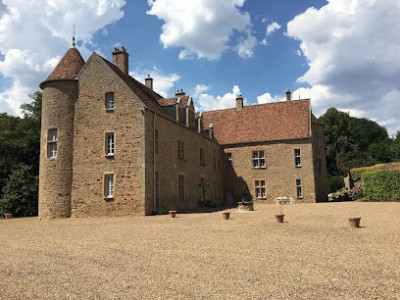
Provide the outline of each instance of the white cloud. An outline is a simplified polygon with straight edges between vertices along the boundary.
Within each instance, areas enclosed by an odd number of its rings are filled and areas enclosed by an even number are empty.
[[[276,22],[274,22],[267,25],[266,33],[266,37],[263,39],[261,43],[264,45],[267,45],[268,43],[267,38],[273,34],[273,33],[281,28],[281,25]]]
[[[253,56],[254,54],[253,50],[254,48],[257,44],[257,39],[253,36],[249,34],[247,37],[248,38],[241,38],[238,45],[237,44],[236,50],[239,56],[243,58],[249,58]]]
[[[300,41],[301,52],[308,62],[309,70],[299,78],[298,82],[326,88],[331,96],[323,97],[327,101],[318,104],[321,108],[338,107],[347,111],[352,111],[365,117],[373,119],[386,126],[390,132],[400,129],[400,124],[397,111],[393,107],[398,108],[392,98],[400,89],[400,36],[397,31],[400,26],[400,6],[398,0],[330,0],[328,4],[320,9],[311,8],[296,17],[287,24],[287,35]]]
[[[234,108],[236,105],[236,97],[241,94],[240,89],[237,85],[233,85],[232,92],[226,92],[223,96],[217,95],[217,96],[206,93],[210,87],[205,85],[200,84],[195,87],[195,91],[193,95],[193,98],[196,104],[196,110],[201,111],[207,111],[223,109],[230,108]],[[248,103],[246,99],[244,99],[244,104]]]
[[[235,48],[241,56],[248,57],[252,55],[252,49],[256,44],[249,30],[252,26],[249,14],[238,9],[244,5],[245,0],[148,0],[150,10],[146,13],[156,16],[165,22],[162,28],[162,32],[160,39],[165,48],[170,47],[181,47],[185,49],[179,54],[179,59],[187,59],[194,58],[194,53],[199,58],[205,58],[211,60],[217,60],[225,50],[229,48],[228,43],[235,31],[242,35],[241,43],[245,44],[240,47],[236,46]]]
[[[179,75],[174,73],[170,74],[165,74],[161,72],[158,68],[154,66],[154,67],[150,69],[146,69],[142,70],[136,69],[129,74],[136,79],[144,84],[145,83],[145,79],[149,74],[153,79],[153,89],[162,96],[167,98],[171,89],[175,87],[176,82],[180,79]],[[175,92],[173,89],[173,93]],[[170,95],[171,97],[174,95]]]
[[[121,9],[126,0],[71,0],[67,1],[45,0],[30,1],[20,0],[3,0],[3,5],[7,8],[0,16],[0,51],[4,58],[0,63],[0,71],[2,75],[11,79],[12,85],[8,90],[0,93],[0,109],[11,114],[21,114],[19,107],[22,103],[32,101],[26,95],[39,89],[38,84],[48,76],[71,44],[72,26],[76,25],[77,38],[84,44],[79,49],[84,57],[88,57],[90,52],[85,45],[90,44],[93,34],[107,25],[119,19],[124,15]]]
[[[273,96],[269,93],[267,92],[257,97],[258,104],[270,103],[275,102],[284,101],[285,99],[286,98],[278,95]]]

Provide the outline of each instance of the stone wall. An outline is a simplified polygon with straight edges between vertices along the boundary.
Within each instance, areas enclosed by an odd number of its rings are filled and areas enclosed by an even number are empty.
[[[242,198],[242,188],[246,185],[251,194],[253,200],[256,200],[255,189],[255,180],[265,180],[266,190],[266,199],[261,201],[265,201],[269,203],[275,203],[275,198],[283,196],[294,197],[297,202],[316,202],[316,194],[314,180],[314,171],[312,142],[309,137],[308,139],[291,140],[275,142],[269,142],[249,145],[245,144],[233,146],[224,146],[225,153],[232,153],[232,168],[227,168],[226,162],[224,162],[224,177],[225,199],[231,189],[235,201],[240,201]],[[266,160],[266,169],[253,169],[253,151],[264,151]],[[295,167],[294,149],[300,149],[301,153],[301,167]],[[298,199],[297,195],[296,179],[301,179],[303,197]]]
[[[71,193],[72,175],[73,131],[74,109],[74,102],[76,98],[77,88],[77,81],[73,80],[58,80],[45,83],[43,89],[41,135],[40,160],[39,183],[39,218],[48,218],[69,217],[71,214]],[[49,129],[57,129],[57,158],[48,158],[47,137]]]
[[[75,106],[74,146],[72,202],[72,217],[115,215],[131,215],[137,213],[144,213],[145,193],[144,126],[144,106],[119,77],[109,70],[105,63],[100,58],[96,57],[87,63],[84,70],[80,76],[79,85],[79,96]],[[104,199],[104,174],[114,174],[114,199]],[[105,134],[113,131],[115,142],[115,155],[111,157],[105,157]],[[115,107],[114,111],[107,111],[105,104],[105,94],[114,92]]]
[[[164,213],[171,209],[181,211],[195,211],[199,206],[201,185],[201,177],[204,177],[205,187],[205,195],[204,200],[215,206],[220,206],[223,200],[222,175],[222,168],[221,161],[223,158],[221,146],[207,136],[198,133],[194,130],[169,118],[157,114],[154,119],[154,113],[150,111],[146,111],[146,138],[146,158],[146,183],[147,197],[146,214],[155,213]],[[154,191],[153,180],[153,173],[158,172],[159,184],[159,190],[158,205],[155,206],[152,200]],[[184,175],[184,198],[182,202],[178,198],[178,175]],[[184,142],[184,159],[182,160],[177,158],[177,144],[178,138]],[[154,155],[155,159],[153,161],[153,139],[154,129],[153,125],[158,132],[158,154]],[[204,149],[205,165],[200,165],[200,147]],[[214,151],[215,153],[215,165],[214,162]]]

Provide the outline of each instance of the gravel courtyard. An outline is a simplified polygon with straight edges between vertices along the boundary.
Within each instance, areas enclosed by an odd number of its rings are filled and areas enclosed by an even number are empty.
[[[0,220],[0,299],[301,299],[400,299],[400,203],[345,203],[299,204],[284,206],[285,223],[277,224],[273,216],[277,211],[277,205],[255,204],[256,212],[240,212],[231,208],[231,220],[224,221],[220,212],[189,214],[178,214],[175,220],[166,215],[108,218],[68,219],[41,221],[35,218]],[[346,219],[350,216],[362,216],[360,229],[351,229]]]

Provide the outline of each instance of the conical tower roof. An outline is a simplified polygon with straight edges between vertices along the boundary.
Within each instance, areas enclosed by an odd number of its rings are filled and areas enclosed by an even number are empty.
[[[85,63],[79,51],[75,47],[71,47],[66,53],[57,66],[49,76],[46,81],[50,80],[61,79],[74,79],[78,73]]]

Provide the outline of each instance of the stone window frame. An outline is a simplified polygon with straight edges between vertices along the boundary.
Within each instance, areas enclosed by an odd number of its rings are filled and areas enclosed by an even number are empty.
[[[48,129],[47,134],[47,158],[51,160],[53,160],[57,159],[58,155],[58,129],[54,127],[52,127]],[[51,132],[55,132],[55,135],[52,135]]]
[[[266,183],[265,179],[257,179],[259,180],[255,180],[255,194],[257,199],[266,199]]]
[[[107,112],[111,112],[115,111],[115,101],[114,92],[107,92],[105,95],[105,108]],[[109,97],[112,96],[112,99]]]
[[[114,172],[108,172],[103,174],[103,195],[105,200],[114,200],[115,198],[115,188],[116,176]],[[109,179],[111,179],[111,187],[110,184]]]
[[[266,169],[266,158],[265,151],[263,150],[256,150],[252,151],[252,159],[253,169]],[[262,153],[262,157],[261,155]]]
[[[301,179],[296,179],[296,188],[297,198],[301,198],[299,199],[303,198],[302,183]]]
[[[177,142],[177,159],[184,160],[184,141],[180,139],[178,139]]]
[[[105,133],[105,156],[108,157],[114,157],[115,155],[115,145],[116,137],[114,132],[110,131],[109,131]],[[110,148],[110,145],[109,137],[111,137],[112,135],[112,144]]]
[[[300,168],[302,167],[301,162],[301,149],[297,149],[299,148],[295,149],[294,150],[294,154],[295,166],[296,168]]]
[[[233,167],[233,163],[232,165],[233,160],[232,157],[233,157],[231,152],[227,152],[226,154],[227,168],[230,169]]]
[[[201,147],[199,149],[200,154],[199,152],[200,158],[200,165],[204,166],[206,165],[205,160],[205,149]]]
[[[185,197],[184,198],[185,192],[185,180],[184,175],[185,174],[182,173],[178,174],[178,201],[183,202]]]

